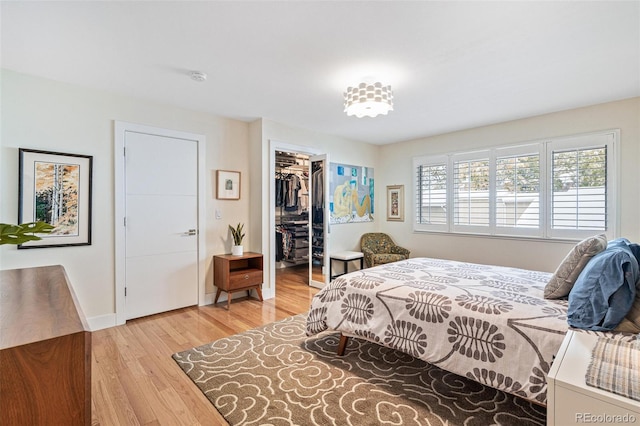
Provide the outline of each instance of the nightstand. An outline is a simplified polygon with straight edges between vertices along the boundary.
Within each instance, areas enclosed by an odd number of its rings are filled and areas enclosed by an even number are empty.
[[[547,425],[552,426],[556,425],[561,426],[593,423],[600,424],[637,424],[640,420],[640,402],[586,384],[585,376],[591,361],[591,355],[598,339],[597,335],[570,330],[569,329],[547,376],[548,387],[547,394]]]
[[[263,300],[261,289],[263,282],[263,255],[259,253],[247,252],[239,256],[228,254],[214,256],[214,284],[217,288],[214,304],[217,303],[219,297],[222,291],[228,292],[227,307],[229,310],[233,292],[240,291],[247,291],[249,297],[252,289],[256,290],[259,300]]]

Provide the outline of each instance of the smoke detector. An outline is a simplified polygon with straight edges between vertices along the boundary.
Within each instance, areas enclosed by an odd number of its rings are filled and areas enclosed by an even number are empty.
[[[197,71],[191,71],[190,76],[192,80],[199,82],[204,82],[207,78],[207,74],[203,72]]]

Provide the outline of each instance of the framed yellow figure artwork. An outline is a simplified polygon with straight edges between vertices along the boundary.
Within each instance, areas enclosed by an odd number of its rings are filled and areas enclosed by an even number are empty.
[[[330,163],[329,170],[330,175],[329,179],[330,185],[329,198],[330,224],[335,224],[369,222],[374,220],[374,169],[370,167],[358,166],[336,163]]]
[[[404,185],[391,185],[387,187],[387,221],[404,221]]]

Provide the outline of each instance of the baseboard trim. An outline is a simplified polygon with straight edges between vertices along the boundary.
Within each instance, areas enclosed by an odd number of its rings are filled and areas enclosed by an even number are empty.
[[[116,326],[116,313],[111,314],[102,315],[94,317],[88,318],[87,319],[89,326],[91,332],[112,327]]]
[[[116,322],[116,314],[112,313],[93,317],[87,319],[89,326],[91,332],[112,327],[118,325]],[[206,293],[203,301],[199,305],[201,306],[214,304],[215,293]],[[263,299],[270,299],[276,296],[271,289],[263,289]],[[223,293],[217,302],[226,301],[228,296],[226,292]]]

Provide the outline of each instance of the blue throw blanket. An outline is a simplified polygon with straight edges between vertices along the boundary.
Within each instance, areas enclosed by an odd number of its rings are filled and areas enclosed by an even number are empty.
[[[569,295],[568,322],[573,327],[598,331],[606,331],[613,330],[622,320],[632,307],[636,293],[636,284],[640,275],[638,263],[635,253],[640,253],[638,245],[629,243],[628,239],[620,238],[609,242],[606,249],[593,257],[586,266],[579,276]]]

